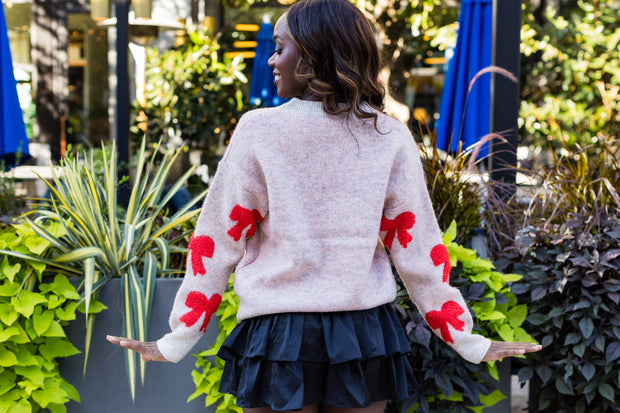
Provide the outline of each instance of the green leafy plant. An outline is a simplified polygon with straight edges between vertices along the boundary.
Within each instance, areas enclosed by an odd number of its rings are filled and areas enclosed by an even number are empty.
[[[543,350],[529,357],[526,366],[519,371],[520,381],[531,380],[531,388],[535,390],[530,408],[538,412],[560,413],[577,412],[618,412],[620,396],[620,319],[620,284],[617,279],[620,268],[620,214],[610,215],[571,214],[566,222],[537,227],[528,226],[519,233],[517,239],[518,252],[505,257],[524,278],[515,289],[531,308],[527,321],[532,326],[533,336],[543,344]]]
[[[139,139],[145,134],[158,140],[164,137],[176,136],[192,149],[200,149],[203,153],[204,162],[214,169],[222,149],[230,137],[243,108],[243,100],[242,85],[248,81],[242,71],[245,66],[240,58],[231,59],[225,56],[221,57],[217,38],[212,36],[205,28],[196,28],[189,32],[189,38],[179,47],[160,52],[153,48],[148,49],[147,58],[147,86],[143,103],[136,102],[133,109],[136,116],[132,132],[135,138]]]
[[[0,412],[35,412],[45,408],[54,413],[67,411],[63,405],[71,399],[79,401],[79,394],[59,373],[57,358],[70,356],[79,352],[66,337],[63,327],[70,321],[75,319],[75,313],[82,298],[64,274],[44,275],[49,270],[42,261],[50,254],[51,244],[36,233],[28,224],[15,224],[0,233],[0,248],[40,259],[36,260],[18,258],[5,254],[0,263]],[[66,236],[66,229],[61,223],[53,222],[42,225],[46,232],[57,237]],[[93,302],[89,311],[96,312],[103,308],[101,304]]]
[[[207,350],[193,354],[197,358],[196,369],[191,373],[197,390],[189,397],[188,401],[192,400],[202,395],[206,395],[205,406],[209,406],[213,404],[217,403],[216,413],[242,413],[242,409],[236,405],[236,399],[233,395],[219,393],[219,387],[224,363],[222,359],[218,358],[213,359],[219,350],[222,344],[237,324],[236,316],[239,304],[239,300],[233,291],[233,279],[232,275],[229,284],[228,289],[223,296],[222,301],[216,314],[219,324],[219,332],[215,344]]]
[[[74,158],[66,157],[61,161],[60,172],[55,172],[52,182],[46,181],[51,193],[51,201],[40,203],[36,218],[24,217],[25,222],[46,242],[50,244],[49,257],[33,257],[26,252],[0,251],[8,255],[44,265],[64,275],[82,277],[78,289],[84,301],[87,323],[85,358],[85,369],[88,356],[94,318],[89,309],[99,289],[112,277],[120,277],[123,291],[124,334],[128,337],[146,341],[147,325],[157,275],[169,276],[179,272],[171,267],[171,253],[187,250],[182,246],[187,234],[174,232],[183,224],[195,217],[200,210],[191,208],[205,196],[205,190],[171,216],[167,216],[167,204],[193,172],[192,167],[167,191],[165,184],[170,168],[182,149],[157,155],[156,150],[149,158],[144,139],[138,153],[133,182],[127,207],[123,208],[117,203],[118,180],[119,172],[115,145],[108,151],[104,149],[96,159],[94,149]],[[126,350],[127,369],[132,397],[135,393],[136,357],[134,352]],[[46,230],[45,225],[49,222],[56,222],[66,230],[60,238]],[[140,359],[140,376],[144,379],[145,363]],[[168,234],[175,234],[170,240]]]
[[[554,158],[554,165],[542,173],[545,179],[541,188],[533,193],[529,205],[516,221],[521,229],[516,232],[514,245],[506,247],[502,260],[496,262],[500,268],[522,274],[524,278],[512,288],[523,302],[529,305],[531,312],[526,321],[532,326],[533,336],[543,344],[543,350],[531,356],[519,375],[522,381],[531,380],[531,388],[535,390],[530,408],[538,412],[618,412],[620,391],[620,311],[620,283],[618,279],[620,268],[620,199],[617,192],[620,182],[620,152],[615,140],[603,140],[600,145],[579,148],[567,156]]]
[[[493,405],[506,397],[496,388],[499,378],[496,363],[470,364],[434,335],[406,294],[402,286],[397,306],[411,343],[413,352],[410,361],[414,371],[416,389],[409,399],[398,406],[398,410],[406,412],[419,408],[423,411],[449,412],[458,411],[481,412],[483,408]],[[518,303],[516,295],[511,291],[511,284],[520,279],[520,275],[498,272],[490,260],[480,258],[475,251],[456,243],[456,223],[453,222],[443,236],[444,242],[449,252],[452,269],[449,283],[459,289],[475,315],[475,332],[493,340],[534,342],[535,340],[521,327],[527,315],[527,306]]]

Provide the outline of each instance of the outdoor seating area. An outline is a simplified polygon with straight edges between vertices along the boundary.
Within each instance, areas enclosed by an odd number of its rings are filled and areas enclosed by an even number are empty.
[[[242,116],[250,110],[278,107],[298,98],[277,95],[282,73],[267,61],[279,50],[274,41],[274,25],[295,0],[1,0],[0,39],[0,412],[92,412],[170,411],[242,413],[233,395],[219,393],[225,363],[215,355],[238,323],[239,299],[234,291],[234,270],[207,330],[207,303],[197,300],[191,311],[204,313],[204,338],[180,364],[150,362],[105,340],[111,334],[143,341],[155,340],[167,333],[170,308],[188,267],[204,266],[188,254],[206,236],[194,237],[201,207]],[[481,0],[362,0],[353,2],[370,22],[383,57],[379,80],[387,92],[384,112],[406,125],[418,149],[426,183],[443,242],[431,255],[434,266],[444,265],[444,279],[460,292],[473,318],[473,333],[500,342],[539,343],[542,350],[496,362],[469,363],[443,341],[444,330],[427,321],[390,258],[398,292],[392,305],[412,350],[407,356],[415,386],[404,401],[388,403],[385,412],[570,413],[620,412],[620,14],[620,1],[525,0],[520,2]],[[253,234],[266,216],[249,206],[247,219],[247,234]],[[408,233],[395,230],[391,241],[378,243],[390,255],[392,242],[405,246]],[[200,244],[209,259],[220,245]]]

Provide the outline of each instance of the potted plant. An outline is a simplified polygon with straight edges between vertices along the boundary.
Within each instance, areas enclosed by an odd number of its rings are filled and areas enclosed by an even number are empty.
[[[41,202],[36,210],[22,218],[25,225],[47,246],[45,256],[38,256],[25,249],[0,251],[5,255],[42,268],[39,280],[44,281],[48,274],[62,274],[75,282],[86,317],[80,325],[84,331],[83,339],[84,360],[80,362],[79,375],[67,373],[75,380],[86,367],[86,361],[93,358],[93,351],[100,358],[103,352],[109,358],[98,369],[115,357],[113,346],[108,349],[100,347],[106,333],[119,334],[143,340],[158,338],[148,335],[149,315],[159,313],[156,326],[166,329],[167,319],[163,314],[170,311],[172,300],[170,296],[179,285],[168,287],[168,293],[155,286],[180,273],[172,264],[175,254],[183,254],[192,221],[199,211],[195,207],[204,196],[205,190],[168,216],[171,201],[181,190],[195,168],[190,168],[168,189],[165,184],[172,164],[182,149],[162,153],[156,150],[149,156],[144,139],[138,152],[128,205],[124,208],[118,204],[117,191],[119,184],[115,145],[109,150],[93,151],[62,159],[59,170],[50,182],[46,182],[50,191],[50,200]],[[145,363],[126,350],[124,363],[129,384],[115,376],[98,373],[105,383],[119,383],[128,390],[127,400],[122,402],[129,408],[136,409],[131,404],[136,395],[136,378],[138,370],[144,384],[145,378]],[[96,337],[94,312],[101,309],[101,302],[114,309],[103,313],[123,314],[107,330]],[[165,309],[157,310],[152,306],[158,295],[169,295],[161,301]],[[112,399],[107,391],[106,398],[118,402],[124,395],[117,392]],[[51,232],[48,226],[52,224],[61,231]],[[168,380],[173,369],[162,376]],[[107,298],[111,293],[120,293],[120,296]],[[173,379],[164,385],[175,387]],[[16,291],[17,298],[25,292]],[[101,394],[101,387],[93,390]],[[86,399],[82,393],[82,401],[88,403]],[[93,406],[86,404],[85,411]],[[75,383],[81,393],[80,383]]]

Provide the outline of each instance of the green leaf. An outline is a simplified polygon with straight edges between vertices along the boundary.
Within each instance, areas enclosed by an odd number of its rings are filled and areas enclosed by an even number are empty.
[[[32,413],[33,409],[31,405],[28,401],[24,399],[21,399],[14,404],[13,403],[11,408],[6,412],[9,413]]]
[[[496,362],[494,361],[490,361],[492,362],[487,362],[487,366],[489,374],[496,380],[499,381],[499,377],[498,366]]]
[[[108,308],[106,305],[99,301],[91,301],[90,307],[89,310],[89,314],[96,314]],[[83,300],[77,307],[77,310],[81,312],[81,313],[85,313],[85,304]]]
[[[487,406],[492,406],[501,401],[502,400],[506,399],[506,397],[501,391],[497,390],[496,390],[491,393],[487,395],[482,394],[478,397],[480,397],[480,401],[483,403]]]
[[[28,346],[18,346],[16,357],[19,365],[24,366],[37,365],[38,361],[30,351]]]
[[[15,387],[16,383],[16,375],[12,370],[7,369],[0,374],[0,396],[2,396],[9,391]],[[4,399],[4,397],[0,397],[0,400]]]
[[[24,316],[28,318],[33,314],[35,308],[38,304],[47,303],[47,299],[40,294],[31,292],[26,290],[22,290],[19,295],[11,299],[11,303],[16,311]]]
[[[44,239],[38,236],[30,236],[25,239],[25,245],[33,254],[38,256],[42,255],[45,251],[50,245],[50,243]]]
[[[479,313],[478,318],[482,320],[498,320],[505,319],[506,315],[498,311],[492,311],[492,312],[485,314],[480,314]]]
[[[581,372],[585,379],[589,382],[595,374],[596,370],[595,366],[591,363],[587,362],[581,368]]]
[[[52,361],[58,357],[66,357],[80,353],[68,340],[61,338],[52,337],[47,339],[44,344],[40,346],[40,353],[46,360]]]
[[[32,365],[28,366],[15,366],[15,372],[19,375],[23,376],[27,379],[33,383],[38,387],[43,386],[46,375],[42,370],[42,367],[38,365]]]
[[[81,400],[78,392],[75,387],[68,382],[63,378],[61,378],[61,382],[60,385],[62,389],[66,392],[67,396],[69,399],[77,401],[78,403],[82,401]]]
[[[43,334],[44,337],[65,337],[66,335],[62,327],[58,322],[58,321],[54,320],[51,324],[50,326]]]
[[[0,366],[2,367],[6,367],[15,366],[18,362],[16,357],[14,353],[8,349],[4,345],[0,344]]]
[[[10,327],[0,331],[0,342],[5,342],[15,336],[19,336],[20,334],[20,330],[18,327],[14,326],[15,327]]]
[[[502,278],[503,278],[505,282],[513,282],[520,281],[523,277],[522,275],[516,274],[502,274]]]
[[[558,377],[555,381],[555,386],[559,393],[567,395],[574,395],[574,391],[572,386],[572,382],[568,381],[564,381],[562,378]]]
[[[0,274],[4,275],[11,283],[14,281],[14,277],[18,274],[21,268],[21,264],[17,263],[11,266],[8,260],[8,256],[7,258],[6,255],[0,264]]]
[[[7,303],[0,303],[0,321],[6,325],[6,326],[10,326],[17,320],[19,316],[17,312],[16,313],[11,305]]]
[[[0,287],[0,296],[8,297],[12,297],[16,295],[19,290],[20,286],[19,284],[11,282],[4,282]]]
[[[514,307],[509,310],[507,314],[508,320],[512,327],[520,327],[525,320],[527,316],[527,305],[522,304]]]
[[[75,287],[71,284],[66,276],[62,274],[57,274],[51,284],[51,290],[59,296],[68,299],[75,300],[79,300],[81,297],[76,291]]]
[[[577,355],[578,357],[583,358],[586,348],[586,344],[584,343],[580,343],[574,346],[573,347],[573,353]]]
[[[54,318],[54,312],[51,310],[46,310],[44,311],[39,307],[35,309],[32,317],[33,321],[33,325],[34,329],[38,336],[43,335],[50,327]]]
[[[587,339],[593,334],[594,330],[594,324],[591,318],[587,317],[582,319],[579,322],[579,327],[585,339]]]
[[[608,364],[620,358],[620,342],[616,341],[608,345],[608,346],[605,352],[605,358]]]
[[[76,316],[77,302],[71,302],[62,307],[56,308],[55,311],[56,318],[63,321],[70,321],[75,320]]]
[[[19,333],[11,338],[11,341],[15,344],[23,344],[28,343],[31,341],[28,335],[24,329],[19,323],[15,327],[18,329]]]
[[[50,403],[57,404],[63,404],[69,400],[65,391],[61,385],[61,380],[57,378],[47,378],[44,384],[43,389],[34,391],[32,394],[32,397],[41,407],[46,408]]]
[[[514,341],[514,335],[513,331],[509,325],[503,324],[497,331],[498,335],[502,338],[503,341]]]
[[[599,394],[605,398],[613,403],[615,403],[614,390],[612,386],[606,383],[600,383],[599,386],[598,390]]]
[[[100,247],[84,247],[72,251],[54,258],[54,261],[58,263],[64,263],[80,261],[85,261],[86,259],[105,256],[105,254]]]

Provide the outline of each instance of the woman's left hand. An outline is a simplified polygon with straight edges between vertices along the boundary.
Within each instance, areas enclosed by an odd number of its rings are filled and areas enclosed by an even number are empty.
[[[157,346],[157,342],[143,342],[122,337],[110,336],[109,334],[106,338],[109,342],[134,351],[138,352],[141,356],[143,361],[160,361],[167,362],[167,361],[160,352]]]
[[[518,342],[506,342],[492,341],[489,349],[482,360],[483,362],[499,360],[505,357],[509,357],[521,355],[531,352],[535,352],[541,350],[542,346],[534,343]]]

